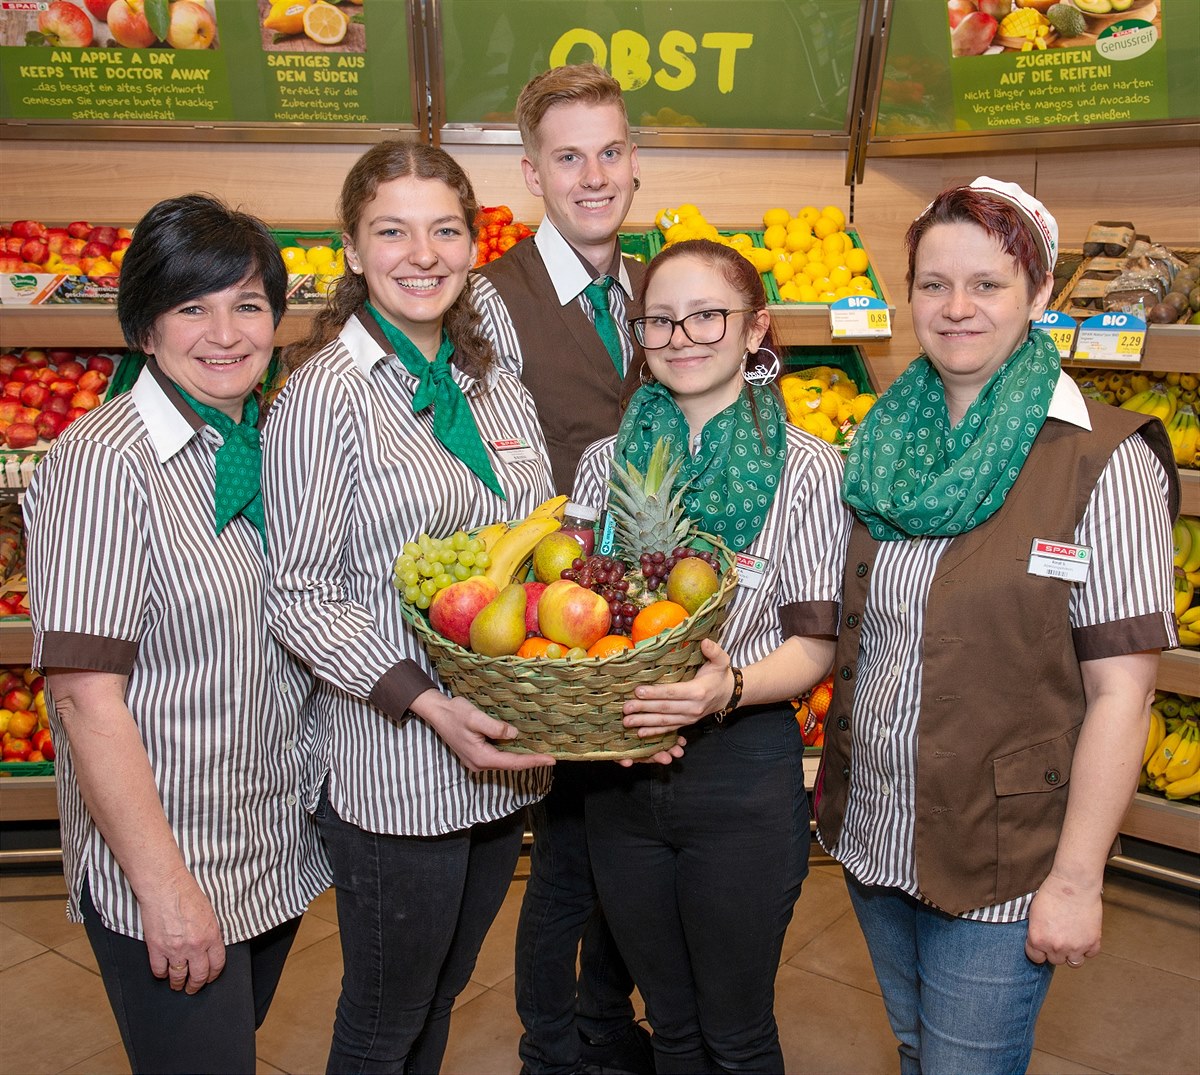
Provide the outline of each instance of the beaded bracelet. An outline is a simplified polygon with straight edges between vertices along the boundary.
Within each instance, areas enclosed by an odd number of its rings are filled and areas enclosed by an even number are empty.
[[[741,669],[731,665],[730,669],[733,675],[734,681],[733,691],[727,704],[720,710],[713,714],[715,721],[721,723],[735,710],[740,702],[743,692],[743,674]]]

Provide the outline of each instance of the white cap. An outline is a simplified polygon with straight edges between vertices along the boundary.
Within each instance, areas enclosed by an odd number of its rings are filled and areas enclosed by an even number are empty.
[[[987,193],[1012,205],[1026,218],[1037,241],[1046,271],[1053,271],[1057,259],[1059,234],[1057,222],[1042,203],[1016,184],[997,180],[987,176],[981,176],[970,183],[969,187]]]

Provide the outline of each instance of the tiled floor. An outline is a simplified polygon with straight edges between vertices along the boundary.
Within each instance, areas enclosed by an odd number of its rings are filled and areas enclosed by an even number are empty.
[[[1032,1073],[1200,1073],[1200,904],[1195,896],[1111,873],[1107,883],[1104,952],[1083,970],[1057,972],[1038,1029]],[[59,875],[21,875],[0,871],[0,1074],[72,1072],[105,1075],[130,1071],[83,930],[64,921],[64,888]],[[890,1073],[899,1066],[863,941],[851,911],[838,867],[815,866],[805,886],[786,942],[777,982],[777,1010],[790,1072]],[[334,900],[331,891],[315,901],[305,919],[269,1017],[258,1037],[258,1073],[323,1072],[341,967]],[[513,933],[524,884],[519,875],[481,953],[473,980],[458,1002],[444,1072],[510,1075],[520,1069],[515,1049],[520,1030],[512,999]]]

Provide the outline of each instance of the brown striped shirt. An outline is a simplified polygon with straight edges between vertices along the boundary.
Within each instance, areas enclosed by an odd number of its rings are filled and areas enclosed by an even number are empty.
[[[267,603],[272,628],[285,645],[312,666],[320,681],[311,703],[318,727],[310,809],[322,778],[328,773],[330,803],[341,817],[368,831],[403,835],[437,835],[508,815],[542,795],[548,785],[548,771],[469,773],[427,723],[407,712],[408,703],[438,681],[418,638],[401,617],[401,597],[392,584],[392,567],[404,544],[424,532],[440,537],[502,519],[519,519],[551,493],[549,464],[532,399],[513,375],[495,367],[483,382],[454,369],[507,500],[500,499],[433,436],[431,408],[415,415],[410,406],[417,384],[366,316],[351,318],[339,336],[291,376],[271,411],[264,435],[264,488],[272,577]],[[500,451],[497,443],[523,439],[526,450]]]
[[[792,635],[835,637],[841,598],[842,575],[852,519],[840,500],[842,461],[835,448],[790,424],[787,428],[787,452],[780,483],[761,532],[743,552],[738,583],[719,639],[736,666],[762,660]],[[575,502],[603,509],[616,438],[607,438],[590,446],[580,462],[572,497]]]
[[[142,737],[166,816],[188,867],[212,903],[225,943],[244,941],[300,914],[331,878],[314,824],[302,804],[313,790],[304,786],[314,730],[302,705],[312,686],[311,676],[268,634],[262,609],[266,569],[260,534],[240,515],[216,537],[213,522],[215,454],[222,437],[200,419],[152,362],[130,391],[73,424],[36,470],[25,500],[30,588],[34,622],[34,663],[45,667],[102,671],[128,676],[126,702]],[[80,922],[78,898],[85,877],[105,926],[126,935],[142,937],[138,904],[123,872],[98,831],[76,784],[70,744],[52,711],[64,864],[70,894],[69,917]]]
[[[863,619],[852,737],[855,768],[841,834],[830,853],[864,884],[893,886],[920,898],[914,855],[917,739],[926,599],[939,562],[953,538],[882,542],[875,561],[867,607],[874,614]],[[1171,591],[1170,521],[1166,517],[1168,478],[1142,436],[1132,436],[1118,447],[1101,475],[1074,536],[1075,543],[1093,549],[1088,579],[1072,586],[1070,608],[1071,628],[1079,630],[1149,615],[1160,618],[1165,638],[1174,638]],[[1062,373],[1050,406],[1050,417],[1090,429],[1083,398],[1070,378]],[[1031,892],[1002,904],[971,910],[961,917],[988,922],[1013,922],[1025,918],[1035,893]]]

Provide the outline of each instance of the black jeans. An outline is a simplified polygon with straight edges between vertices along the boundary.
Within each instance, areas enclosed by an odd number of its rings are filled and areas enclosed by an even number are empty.
[[[255,1032],[265,1019],[301,919],[290,920],[254,938],[226,946],[226,964],[220,976],[193,995],[171,990],[167,981],[153,976],[145,942],[107,929],[94,906],[86,879],[80,896],[84,922],[133,1073],[226,1073],[240,1075],[256,1071]]]
[[[774,984],[784,937],[809,864],[809,814],[802,767],[803,742],[791,706],[753,708],[725,727],[706,721],[685,732],[688,741],[684,757],[668,767],[647,764],[620,770],[588,795],[586,815],[588,837],[597,884],[613,933],[647,1005],[658,1074],[707,1072],[782,1072],[783,1060],[774,1013]]]
[[[521,814],[438,837],[410,837],[371,833],[340,819],[323,794],[315,817],[333,869],[344,970],[327,1073],[436,1073],[440,1068],[448,1036],[452,1005],[471,977],[481,945],[506,895],[519,854],[522,836]]]
[[[597,775],[596,762],[561,762],[555,766],[550,794],[527,810],[534,837],[528,881],[516,932],[515,999],[524,1030],[518,1050],[526,1068],[536,1075],[576,1071],[580,1063],[580,1030],[595,1042],[616,1038],[632,1024],[634,1012],[630,997],[634,984],[615,944],[597,899],[584,820],[584,801],[588,785]]]

